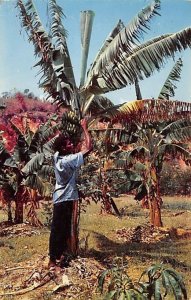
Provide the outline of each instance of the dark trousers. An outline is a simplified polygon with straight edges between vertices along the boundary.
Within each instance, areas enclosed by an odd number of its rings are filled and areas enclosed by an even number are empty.
[[[53,218],[52,222],[51,229],[49,244],[49,252],[50,260],[55,261],[56,259],[60,259],[62,255],[69,255],[74,256],[77,254],[78,240],[78,200],[73,201],[65,201],[61,203],[55,204],[53,208]]]

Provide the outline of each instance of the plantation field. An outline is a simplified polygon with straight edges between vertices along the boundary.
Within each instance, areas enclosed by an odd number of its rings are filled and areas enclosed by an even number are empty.
[[[190,254],[191,246],[191,198],[185,197],[163,197],[164,202],[162,211],[162,215],[164,226],[163,230],[152,233],[149,224],[149,211],[141,208],[141,204],[134,201],[132,196],[125,196],[114,200],[123,215],[119,218],[114,215],[100,214],[100,205],[93,203],[86,208],[86,212],[81,214],[80,223],[80,255],[63,273],[56,278],[52,278],[46,283],[39,287],[37,286],[40,280],[38,277],[47,274],[48,248],[49,230],[47,227],[39,228],[32,228],[28,225],[22,226],[21,231],[15,228],[11,228],[10,231],[3,235],[1,230],[0,251],[0,299],[79,299],[104,299],[97,289],[97,278],[100,272],[111,265],[115,257],[123,257],[124,261],[128,263],[128,273],[133,280],[138,280],[142,272],[149,266],[156,263],[163,263],[168,266],[173,268],[183,276],[187,288],[189,299],[191,298],[191,258]],[[70,285],[52,294],[53,289],[60,284],[60,276],[64,274],[69,279]],[[31,286],[36,284],[36,288],[31,291],[25,291],[20,295],[11,295],[11,292],[27,288]],[[45,216],[41,207],[38,212],[42,221],[45,222]],[[0,222],[4,221],[5,213],[1,208],[0,213]],[[36,271],[36,283],[31,281]],[[171,296],[164,299],[175,299]],[[188,234],[184,231],[188,229]]]

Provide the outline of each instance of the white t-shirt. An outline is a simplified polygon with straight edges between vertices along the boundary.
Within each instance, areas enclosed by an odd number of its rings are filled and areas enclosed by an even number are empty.
[[[78,191],[76,183],[76,179],[78,168],[82,165],[84,161],[82,152],[77,153],[75,154],[71,154],[63,156],[59,156],[58,152],[57,151],[54,155],[54,167],[56,180],[55,189],[53,195],[53,200],[54,204],[64,202],[62,201],[67,201],[76,200],[79,198],[78,193]]]

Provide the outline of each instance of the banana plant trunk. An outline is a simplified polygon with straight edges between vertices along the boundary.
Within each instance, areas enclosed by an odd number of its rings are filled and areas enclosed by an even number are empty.
[[[14,222],[15,224],[19,224],[23,223],[24,217],[23,218],[24,211],[23,206],[23,202],[21,198],[17,198],[15,204],[16,204],[15,207],[15,215]]]
[[[11,206],[11,201],[8,201],[7,206],[7,211],[8,221],[9,223],[13,223],[12,213]]]
[[[161,206],[160,202],[161,202],[159,198],[155,197],[149,197],[149,201],[150,215],[150,219],[151,225],[153,225],[155,227],[163,227],[163,225],[161,215],[161,210],[160,206]]]
[[[150,213],[150,223],[155,227],[163,227],[162,219],[161,214],[161,210],[162,200],[160,194],[159,181],[159,177],[158,175],[155,167],[152,167],[151,170],[151,176],[152,184],[149,193],[148,198]]]
[[[24,199],[25,191],[23,186],[21,185],[18,189],[18,190],[15,196],[15,215],[14,222],[15,224],[19,224],[23,223],[24,219]]]

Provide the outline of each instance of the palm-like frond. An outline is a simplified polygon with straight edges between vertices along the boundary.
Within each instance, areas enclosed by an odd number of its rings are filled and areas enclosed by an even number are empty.
[[[93,98],[93,100],[91,101],[89,109],[86,110],[86,113],[90,113],[89,114],[94,116],[98,115],[102,115],[102,112],[104,115],[105,110],[107,110],[112,107],[114,107],[114,105],[112,101],[106,97],[102,96],[95,95]]]
[[[26,141],[26,140],[23,135],[18,135],[17,142],[14,149],[13,156],[14,160],[18,163],[21,164],[19,163],[27,162],[29,160],[28,145]]]
[[[45,158],[44,159],[44,155],[43,153],[39,153],[37,154],[31,159],[27,162],[22,170],[22,172],[27,173],[25,174],[33,173],[37,172],[42,166]]]
[[[68,55],[68,52],[66,42],[67,32],[62,23],[62,18],[64,15],[62,8],[57,4],[55,0],[49,0],[49,10],[51,18],[51,33],[52,37],[55,41],[55,47],[60,49],[60,52],[66,54],[64,55]]]
[[[191,28],[187,28],[183,30],[176,33],[163,35],[159,37],[153,39],[134,48],[130,54],[122,50],[117,52],[119,53],[117,59],[111,56],[103,58],[103,63],[94,67],[93,73],[90,80],[86,84],[85,88],[90,92],[95,93],[105,93],[113,90],[120,89],[126,86],[126,85],[135,83],[135,79],[141,80],[152,75],[155,70],[159,70],[164,63],[167,58],[171,58],[177,51],[181,51],[191,46]],[[117,47],[113,47],[112,52],[115,53]]]
[[[43,165],[39,171],[38,170],[38,174],[41,178],[46,180],[50,178],[50,176],[54,176],[54,169],[52,165]]]
[[[131,144],[137,143],[138,139],[140,141],[139,145],[145,145],[141,141],[148,139],[147,134],[148,130],[153,137],[157,145],[160,140],[160,137],[163,136],[164,140],[162,141],[167,143],[167,140],[175,142],[188,142],[190,138],[191,103],[157,99],[158,100],[150,99],[139,100],[128,102],[118,106],[112,106],[108,109],[102,110],[100,114],[94,114],[94,119],[90,123],[90,130],[96,140],[103,139],[103,135],[106,134],[107,127],[100,127],[102,128],[95,127],[96,120],[100,118],[103,120],[112,122],[109,130],[110,132],[108,142],[115,145],[118,144]],[[113,128],[112,124],[116,124]]]
[[[38,84],[45,89],[45,91],[49,93],[55,99],[57,95],[56,83],[55,85],[56,76],[53,69],[51,60],[52,58],[52,54],[53,46],[45,30],[44,29],[33,3],[32,0],[27,1],[26,6],[22,0],[18,0],[17,5],[19,9],[21,22],[23,27],[25,28],[27,33],[29,37],[29,41],[32,41],[35,49],[35,55],[40,57],[40,61],[34,66],[41,66],[41,72],[43,74]]]
[[[174,81],[179,81],[179,80],[181,76],[181,72],[183,64],[182,60],[180,57],[176,62],[171,71],[162,88],[159,94],[158,98],[161,99],[169,99],[169,97],[171,97],[175,95],[174,89],[175,90],[176,88],[176,84],[175,86]]]
[[[110,44],[113,40],[125,26],[121,20],[119,20],[117,24],[112,31],[108,36],[105,41],[104,43],[98,52],[94,60],[94,61],[90,67],[89,71],[88,69],[88,74],[92,74],[91,73],[100,57],[105,51],[106,49]]]
[[[44,124],[40,126],[33,136],[31,140],[31,142],[29,146],[29,151],[30,155],[34,155],[36,152],[41,151],[43,150],[44,144],[45,143],[55,135],[58,131],[60,127],[60,124],[57,124],[52,126],[51,121],[50,119],[49,121]]]
[[[160,1],[156,0],[152,4],[148,6],[139,13],[128,26],[124,28],[119,32],[105,49],[105,51],[97,58],[97,62],[93,63],[93,67],[89,73],[85,86],[86,88],[90,86],[92,81],[96,80],[100,75],[102,73],[106,71],[108,65],[112,64],[112,68],[116,64],[120,62],[125,52],[127,56],[132,54],[134,46],[136,45],[134,40],[138,40],[140,33],[144,31],[145,28],[148,28],[147,24],[153,16],[153,15],[158,14],[158,10],[160,7]]]
[[[181,140],[180,140],[176,143],[168,143],[164,144],[159,147],[159,155],[164,154],[164,158],[165,156],[165,154],[170,154],[173,158],[177,157],[177,154],[183,158],[185,160],[190,161],[191,159],[191,154],[189,150],[188,149],[187,150],[185,145],[181,143]]]
[[[38,190],[41,195],[45,195],[47,191],[47,186],[45,182],[36,174],[33,174],[29,176],[23,181],[23,184],[31,188],[31,189]]]
[[[71,88],[76,86],[75,81],[72,65],[68,49],[66,40],[67,36],[67,31],[64,27],[62,23],[62,18],[64,15],[62,8],[56,3],[56,0],[49,0],[49,10],[51,18],[51,27],[52,41],[54,42],[55,46],[55,50],[53,53],[53,60],[54,68],[57,72],[58,78],[62,79],[61,84],[61,88],[68,88],[72,94],[72,92],[73,88]],[[71,84],[72,86],[70,87],[66,84]],[[64,85],[65,82],[65,87]]]
[[[191,119],[185,119],[181,120],[178,120],[170,124],[164,128],[161,132],[163,134],[165,134],[166,140],[169,144],[169,142],[178,143],[181,141],[182,143],[189,142],[191,141]]]
[[[29,41],[33,41],[35,48],[35,54],[41,56],[42,56],[44,62],[48,62],[51,58],[51,54],[52,46],[50,39],[47,34],[43,27],[42,23],[35,8],[32,0],[28,0],[25,5],[22,0],[18,0],[17,3],[18,8],[19,6],[20,12],[20,16],[22,23],[23,26],[26,30],[29,36]]]
[[[163,121],[172,120],[176,120],[181,118],[190,117],[191,115],[191,103],[178,101],[154,99],[147,99],[143,100],[140,100],[128,102],[121,105],[118,109],[110,110],[108,116],[112,117],[113,122],[121,121],[124,120],[124,123],[133,123],[131,122],[139,123]]]
[[[22,0],[18,0],[17,5],[20,11],[20,17],[22,22],[22,26],[26,29],[29,37],[29,41],[33,41],[32,42],[35,48],[35,55],[40,57],[40,61],[34,66],[38,66],[41,68],[39,74],[43,73],[39,81],[39,87],[43,88],[45,92],[49,94],[49,96],[53,98],[55,102],[62,103],[63,107],[64,106],[72,105],[73,91],[75,86],[75,82],[69,54],[66,43],[65,38],[63,26],[60,25],[61,23],[60,19],[61,15],[61,8],[57,6],[56,2],[52,0],[51,3],[51,11],[53,19],[52,25],[53,33],[54,38],[56,38],[56,45],[59,45],[59,49],[56,49],[43,27],[37,12],[35,8],[32,0],[28,0],[24,5]]]

